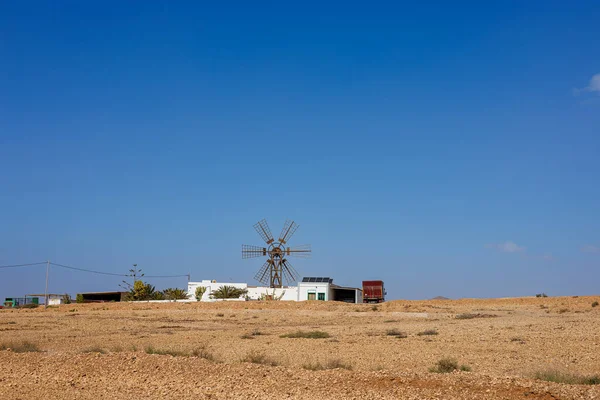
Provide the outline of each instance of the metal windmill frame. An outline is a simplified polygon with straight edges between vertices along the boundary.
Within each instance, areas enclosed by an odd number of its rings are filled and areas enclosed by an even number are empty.
[[[267,221],[264,219],[254,224],[254,228],[259,235],[265,242],[268,247],[248,245],[242,245],[242,259],[268,256],[268,258],[255,276],[256,280],[272,288],[281,288],[285,280],[288,284],[295,283],[299,280],[299,275],[289,261],[287,257],[310,257],[312,251],[310,245],[303,245],[292,247],[285,246],[300,226],[293,221],[287,219],[277,241],[273,237],[269,227]]]

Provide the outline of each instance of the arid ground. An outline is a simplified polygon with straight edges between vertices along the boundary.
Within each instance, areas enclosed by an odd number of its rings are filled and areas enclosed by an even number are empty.
[[[45,309],[0,310],[0,399],[276,399],[293,398],[330,399],[600,399],[600,385],[555,383],[535,378],[550,371],[586,379],[600,374],[600,307],[591,307],[600,297],[554,297],[550,298],[471,299],[460,300],[392,301],[377,306],[322,302],[127,303],[73,304]],[[449,373],[430,372],[443,357],[455,359],[459,368]],[[281,337],[299,332],[305,337]]]

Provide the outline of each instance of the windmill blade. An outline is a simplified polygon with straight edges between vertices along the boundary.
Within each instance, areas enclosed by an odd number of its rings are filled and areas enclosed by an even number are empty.
[[[299,278],[299,274],[298,273],[289,262],[287,259],[283,259],[282,262],[282,272],[283,276],[288,283],[295,283],[297,282]]]
[[[253,258],[267,255],[267,249],[263,247],[250,245],[242,245],[242,259]]]
[[[292,247],[288,247],[285,251],[285,254],[289,256],[305,258],[309,258],[311,255],[312,249],[311,251],[311,246],[310,244],[306,244],[304,245],[300,245]]]
[[[286,221],[279,237],[279,242],[283,244],[287,244],[286,243],[293,235],[298,228],[300,226],[291,220],[286,220]]]
[[[270,284],[270,278],[271,260],[267,260],[260,269],[255,276],[254,279],[263,284],[266,285]]]
[[[254,228],[263,240],[268,244],[274,243],[274,239],[269,228],[267,221],[264,219],[260,221],[253,225]]]

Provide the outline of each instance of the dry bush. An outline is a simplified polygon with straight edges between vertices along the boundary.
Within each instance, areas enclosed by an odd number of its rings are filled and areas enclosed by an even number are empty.
[[[0,351],[5,350],[10,350],[16,353],[35,352],[40,352],[42,351],[37,344],[27,341],[23,341],[19,342],[6,342],[0,343]]]
[[[92,346],[83,350],[82,349],[82,353],[96,353],[105,354],[107,353],[106,350],[98,346]]]
[[[319,363],[319,362],[303,364],[305,365],[301,366],[305,369],[315,371],[321,370],[336,369],[344,369],[351,370],[353,365],[346,363],[339,359],[332,359],[323,364]]]
[[[485,318],[493,318],[498,316],[492,314],[472,313],[462,313],[464,314],[459,314],[455,316],[455,319],[466,319]]]
[[[448,373],[452,372],[456,370],[467,371],[471,371],[470,367],[466,365],[459,365],[457,360],[452,358],[443,358],[438,361],[435,366],[429,369],[429,372],[438,373]]]
[[[159,349],[152,347],[154,346],[149,345],[144,349],[147,354],[168,355],[170,355],[174,357],[181,357],[188,356],[188,354],[184,352],[176,350],[168,349]]]
[[[215,361],[215,358],[213,353],[209,351],[206,345],[204,345],[194,349],[191,353],[191,356],[205,359],[209,361]]]
[[[280,338],[303,338],[316,339],[329,338],[330,336],[327,332],[319,331],[302,331],[300,330],[295,332],[286,334],[280,335]]]
[[[264,352],[257,350],[250,350],[246,355],[241,361],[246,362],[257,364],[261,364],[275,366],[279,364],[276,361],[267,356]]]
[[[593,307],[597,307],[600,303],[598,301],[594,301],[591,306]]]
[[[395,329],[391,329],[387,330],[386,334],[389,336],[394,336],[398,338],[407,338],[408,336],[406,333],[394,328]]]
[[[418,336],[427,336],[436,335],[440,334],[436,331],[438,330],[431,329],[429,330],[427,330],[417,333]]]
[[[596,375],[590,376],[579,375],[575,374],[562,372],[554,370],[547,370],[545,371],[539,371],[534,374],[534,378],[537,379],[551,382],[569,384],[592,385],[596,385],[600,384],[600,376]]]

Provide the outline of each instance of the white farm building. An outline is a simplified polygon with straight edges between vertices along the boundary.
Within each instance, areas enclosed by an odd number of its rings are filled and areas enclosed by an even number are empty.
[[[231,286],[239,289],[243,289],[247,290],[247,295],[232,299],[226,299],[229,301],[246,301],[276,299],[284,301],[302,301],[309,300],[332,301],[340,301],[352,303],[362,303],[362,290],[358,288],[344,287],[333,284],[333,279],[326,277],[306,277],[296,286],[285,286],[281,288],[273,288],[257,286],[252,286],[245,283],[240,283],[218,282],[214,280],[203,280],[199,282],[188,282],[188,295],[191,299],[195,298],[197,288],[202,287],[204,291],[199,301],[221,301],[212,297],[211,293],[224,286]]]

